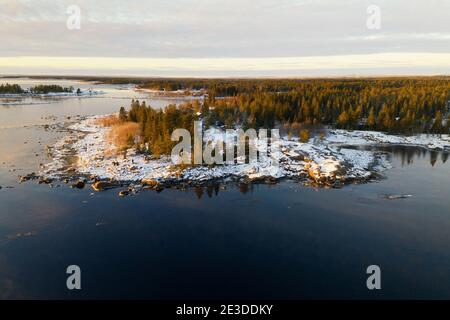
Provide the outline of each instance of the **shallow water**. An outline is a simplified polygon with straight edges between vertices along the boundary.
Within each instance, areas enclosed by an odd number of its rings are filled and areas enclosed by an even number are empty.
[[[57,140],[63,133],[43,128],[40,124],[63,121],[67,116],[114,112],[133,97],[143,98],[130,89],[120,90],[113,86],[103,86],[109,93],[95,98],[59,98],[51,103],[0,107],[0,178],[0,261],[0,298],[317,298],[450,298],[450,187],[450,169],[446,154],[419,149],[398,147],[385,149],[393,166],[379,182],[347,186],[342,189],[318,189],[287,181],[276,185],[228,186],[226,190],[215,188],[194,188],[183,191],[167,189],[160,193],[150,191],[124,198],[117,197],[118,189],[92,194],[92,189],[74,190],[65,185],[51,187],[33,182],[18,184],[16,176],[39,170],[39,164],[47,161],[43,152],[44,145]],[[73,264],[80,265],[82,272],[82,291],[69,291],[66,287],[66,267]],[[366,267],[373,264],[380,265],[382,274],[382,291],[369,291],[366,287]],[[412,198],[393,200],[385,199],[385,194],[412,194]],[[163,99],[152,101],[148,97],[148,104],[162,106],[171,102]],[[43,119],[56,114],[57,119]]]

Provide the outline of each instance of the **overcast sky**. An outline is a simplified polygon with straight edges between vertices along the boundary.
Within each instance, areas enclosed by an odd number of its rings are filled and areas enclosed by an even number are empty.
[[[160,76],[306,76],[331,75],[418,74],[450,74],[450,0],[388,0],[384,1],[346,0],[169,0],[162,1],[126,0],[64,0],[56,1],[34,0],[0,0],[0,74],[94,74]],[[81,11],[80,29],[67,29],[68,9],[69,5],[77,5]],[[380,29],[368,29],[367,19],[373,16],[366,11],[370,5],[376,5],[381,9]]]

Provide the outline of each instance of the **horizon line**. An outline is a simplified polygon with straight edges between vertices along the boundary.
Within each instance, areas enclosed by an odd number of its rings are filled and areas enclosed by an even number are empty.
[[[187,79],[185,80],[193,79],[214,79],[255,80],[271,80],[295,80],[346,79],[369,79],[392,78],[445,78],[450,77],[450,73],[446,74],[436,74],[432,73],[428,74],[377,74],[355,75],[350,74],[346,75],[331,75],[309,76],[158,76],[136,75],[122,75],[100,74],[96,75],[84,74],[42,74],[38,73],[34,74],[4,74],[0,73],[0,79],[29,78],[55,79],[59,78],[64,79],[73,79],[84,80],[84,78],[90,78],[95,79],[99,78],[118,79],[122,78],[145,79]]]
[[[411,52],[380,53],[318,56],[235,58],[141,58],[119,57],[83,57],[49,56],[24,56],[0,57],[0,74],[33,75],[43,75],[47,74],[58,75],[128,76],[153,77],[251,77],[323,77],[399,75],[403,74],[432,75],[450,74],[450,53]]]

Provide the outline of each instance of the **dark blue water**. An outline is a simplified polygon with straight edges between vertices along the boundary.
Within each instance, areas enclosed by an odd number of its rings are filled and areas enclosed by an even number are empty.
[[[167,189],[160,193],[146,191],[134,196],[119,198],[116,189],[91,195],[92,189],[74,190],[64,185],[51,187],[33,182],[17,184],[17,175],[28,173],[46,159],[41,153],[44,144],[54,141],[61,133],[48,131],[38,127],[0,129],[0,237],[0,298],[149,298],[153,299],[234,298],[285,298],[289,299],[310,298],[450,298],[450,167],[445,154],[410,148],[388,149],[393,166],[379,182],[347,186],[342,189],[317,189],[288,181],[273,186],[255,185],[247,187],[228,185],[226,190],[213,187],[183,191]],[[66,267],[74,264],[80,266],[82,273],[82,291],[69,291],[66,287]],[[380,265],[382,276],[382,290],[370,292],[366,286],[366,267],[373,264]],[[392,200],[385,199],[384,194],[412,194],[412,198]]]

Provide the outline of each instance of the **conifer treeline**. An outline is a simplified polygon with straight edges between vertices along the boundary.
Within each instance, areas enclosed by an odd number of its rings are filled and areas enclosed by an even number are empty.
[[[321,79],[161,79],[148,80],[141,86],[155,89],[176,90],[204,90],[208,93],[210,106],[221,108],[222,120],[236,118],[245,118],[247,124],[253,127],[274,125],[274,121],[332,125],[341,128],[379,130],[394,133],[439,133],[448,132],[448,123],[450,92],[450,79],[446,77],[419,77],[415,78]],[[226,99],[226,104],[215,97],[232,97],[235,99]]]
[[[122,119],[141,124],[143,140],[149,144],[153,154],[169,154],[174,144],[170,139],[172,131],[177,128],[184,128],[193,131],[193,121],[202,119],[205,125],[223,125],[229,129],[239,124],[244,128],[271,128],[287,124],[298,124],[307,126],[324,125],[347,129],[378,130],[390,133],[435,133],[450,133],[450,80],[446,78],[419,78],[415,79],[313,80],[205,80],[197,82],[199,87],[206,87],[209,95],[202,101],[196,101],[179,106],[172,105],[162,110],[156,110],[134,100],[128,113],[123,107],[120,113]],[[180,88],[187,89],[186,84],[180,80]],[[222,97],[225,93],[230,93],[226,97]]]
[[[391,133],[448,133],[450,124],[448,120],[450,113],[450,80],[425,79],[417,80],[354,80],[350,81],[326,80],[319,80],[298,83],[296,88],[285,92],[281,91],[262,91],[258,90],[247,93],[240,93],[232,98],[224,99],[216,99],[210,96],[209,105],[215,107],[214,111],[219,119],[224,120],[229,123],[239,118],[250,127],[273,127],[276,122],[289,123],[321,124],[348,129],[379,130]]]
[[[20,85],[16,84],[9,84],[7,83],[0,85],[0,94],[22,94],[27,92],[35,94],[61,93],[63,92],[70,93],[75,89],[72,87],[64,87],[57,85],[37,85],[27,90],[22,89]]]
[[[58,93],[64,93],[62,92],[68,93],[73,92],[74,88],[72,86],[70,87],[64,87],[57,85],[37,85],[31,88],[30,87],[30,92],[35,94],[39,94]]]
[[[9,84],[8,83],[0,85],[0,94],[19,94],[24,93],[24,90],[17,84]]]

